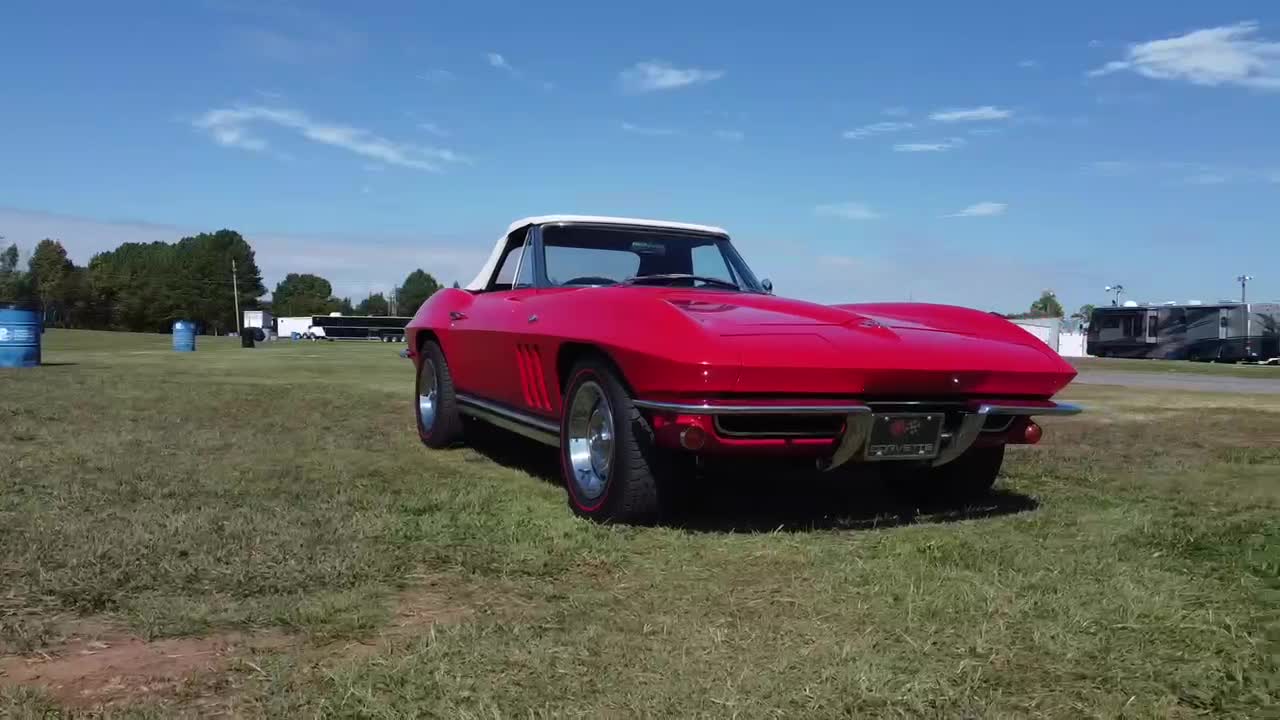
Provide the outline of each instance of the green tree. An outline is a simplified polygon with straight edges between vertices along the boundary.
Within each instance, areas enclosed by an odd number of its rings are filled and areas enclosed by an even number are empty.
[[[25,299],[27,293],[25,273],[18,268],[19,252],[16,244],[12,244],[0,252],[0,301],[15,301]]]
[[[88,266],[90,293],[103,325],[109,329],[158,332],[164,329],[164,319],[182,313],[178,306],[180,290],[178,283],[176,253],[173,245],[161,242],[148,243],[124,243],[114,250],[94,255]]]
[[[38,243],[29,261],[29,281],[33,291],[40,303],[46,322],[50,322],[50,314],[58,316],[65,299],[67,278],[73,267],[61,242],[46,238]]]
[[[221,333],[236,326],[235,307],[238,299],[241,309],[256,307],[265,291],[252,249],[239,233],[228,229],[184,238],[175,243],[125,243],[114,250],[93,256],[89,264],[88,294],[95,311],[90,314],[99,327],[137,331],[160,332],[167,330],[175,319],[189,319],[210,332]],[[234,297],[233,286],[239,290],[239,298]],[[235,282],[231,279],[234,260]]]
[[[396,313],[401,316],[413,316],[423,302],[442,287],[439,282],[431,275],[421,269],[417,269],[407,276],[403,284],[397,291],[396,297],[397,303]]]
[[[177,293],[178,307],[184,316],[199,321],[216,334],[237,327],[236,309],[237,301],[241,310],[256,307],[260,297],[266,293],[252,248],[237,231],[226,229],[184,238],[176,244],[178,287]],[[235,271],[235,283],[231,282],[233,266]],[[238,290],[238,299],[232,289]]]
[[[1051,290],[1045,290],[1039,299],[1032,303],[1030,307],[1030,312],[1040,317],[1048,317],[1063,318],[1065,313],[1061,304]]]
[[[1078,326],[1082,326],[1090,321],[1095,308],[1094,304],[1084,304],[1076,312],[1072,314],[1071,319],[1075,320]]]
[[[384,316],[388,314],[388,303],[385,297],[382,293],[374,293],[361,302],[355,309],[357,315],[380,315]]]
[[[332,286],[328,280],[313,274],[304,274],[290,273],[276,286],[272,301],[273,313],[279,317],[303,316],[323,314],[340,309],[340,303],[332,297]]]
[[[354,315],[356,311],[349,297],[344,297],[339,302],[337,311],[342,313],[344,315]]]
[[[455,280],[452,285],[452,288],[456,289],[460,289],[460,285],[458,281]]]

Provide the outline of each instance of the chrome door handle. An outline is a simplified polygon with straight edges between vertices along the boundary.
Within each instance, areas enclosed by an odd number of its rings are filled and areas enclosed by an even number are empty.
[[[529,323],[533,323],[538,321],[538,316],[535,314],[529,316],[528,321]]]
[[[450,311],[449,315],[451,320],[456,321],[466,319],[467,315],[465,313],[457,311]]]

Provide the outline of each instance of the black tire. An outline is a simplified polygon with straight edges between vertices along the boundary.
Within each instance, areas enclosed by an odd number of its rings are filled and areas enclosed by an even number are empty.
[[[455,390],[447,361],[440,346],[434,340],[427,340],[421,347],[421,357],[415,382],[414,405],[414,415],[421,441],[428,447],[437,449],[451,446],[462,438],[463,424],[457,405]],[[434,418],[429,427],[424,423],[420,405],[424,378],[429,368],[435,371],[436,395],[434,401]]]
[[[887,482],[887,489],[911,501],[960,500],[979,498],[989,494],[999,474],[1004,455],[1004,445],[972,448],[956,459],[940,467],[906,467],[893,463],[882,463],[880,469],[882,479]]]
[[[1003,462],[1005,448],[1004,444],[986,447],[972,448],[955,460],[932,470],[930,474],[930,483],[938,494],[944,497],[964,499],[982,497],[989,494],[997,479]]]
[[[570,507],[575,514],[595,521],[634,524],[650,524],[659,520],[670,507],[672,498],[664,490],[674,478],[663,475],[670,466],[665,451],[654,444],[652,428],[633,403],[616,370],[603,358],[593,357],[577,362],[570,374],[563,397],[560,447],[562,474]],[[590,499],[583,496],[574,475],[569,453],[570,408],[575,395],[587,382],[593,382],[603,390],[612,411],[613,433],[613,450],[608,477],[600,497]]]

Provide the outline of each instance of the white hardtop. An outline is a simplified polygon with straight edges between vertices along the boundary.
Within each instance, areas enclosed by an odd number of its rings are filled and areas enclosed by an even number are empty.
[[[719,227],[670,221],[620,217],[558,214],[554,215],[534,216],[523,218],[511,223],[503,234],[497,241],[491,254],[478,274],[464,289],[471,290],[482,290],[486,287],[490,277],[496,269],[506,245],[507,238],[514,231],[526,226],[562,223],[590,223],[620,225],[682,230],[723,235],[727,236],[728,232]]]

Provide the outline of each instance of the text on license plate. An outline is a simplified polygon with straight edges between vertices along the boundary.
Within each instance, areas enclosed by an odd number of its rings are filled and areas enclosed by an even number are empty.
[[[899,459],[932,459],[938,454],[944,415],[940,413],[902,413],[898,414],[875,414],[866,450],[866,458],[874,460]]]

